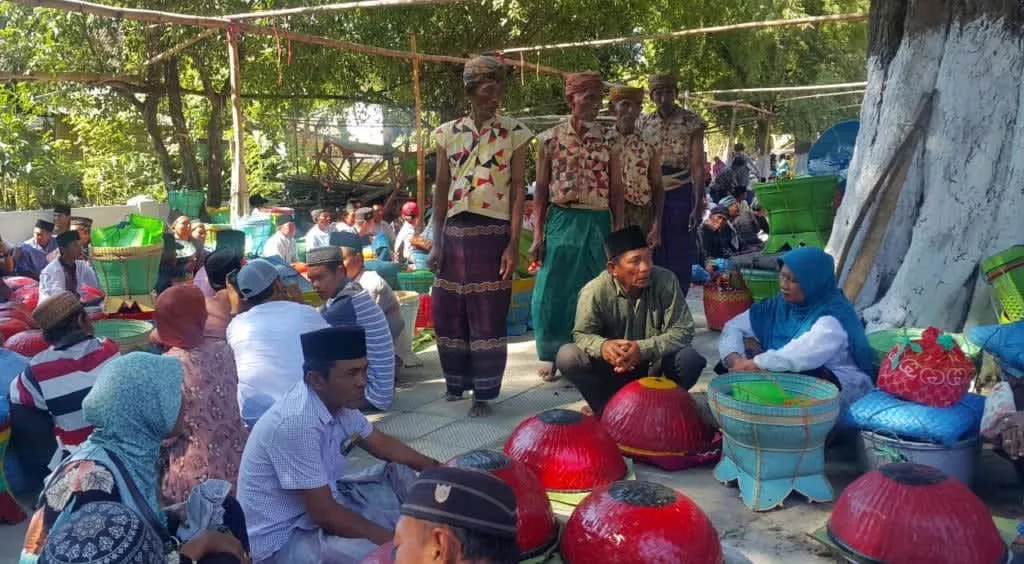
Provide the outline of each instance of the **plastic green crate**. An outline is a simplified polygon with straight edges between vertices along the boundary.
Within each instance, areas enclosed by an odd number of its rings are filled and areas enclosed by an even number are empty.
[[[404,291],[417,292],[421,294],[429,294],[435,278],[433,273],[427,270],[418,270],[411,272],[399,272],[397,276],[400,290]]]
[[[834,211],[830,204],[827,208],[780,209],[767,209],[767,218],[770,228],[770,233],[788,234],[810,232],[830,232],[834,218]]]
[[[182,190],[168,191],[168,205],[171,210],[175,210],[191,218],[199,217],[201,211],[206,199],[206,194],[204,191]]]
[[[791,250],[801,247],[811,247],[824,249],[829,239],[830,231],[821,232],[815,231],[788,234],[782,233],[775,233],[773,230],[766,242],[763,252],[766,254],[772,254],[784,251],[787,247]]]
[[[758,184],[753,185],[752,189],[763,207],[769,212],[775,209],[802,209],[831,207],[837,188],[837,176],[819,176],[813,177],[807,176],[786,180],[782,180],[774,183]]]
[[[780,286],[779,281],[779,273],[770,271],[750,269],[741,269],[741,274],[746,285],[750,291],[755,301],[758,301],[769,298],[777,294]]]

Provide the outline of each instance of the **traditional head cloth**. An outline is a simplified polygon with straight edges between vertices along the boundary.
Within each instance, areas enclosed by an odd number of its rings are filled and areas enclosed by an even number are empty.
[[[80,237],[79,232],[72,230],[61,233],[56,239],[59,247],[65,248],[75,241],[80,241]]]
[[[605,249],[607,257],[610,260],[615,258],[631,250],[647,248],[647,243],[644,234],[640,228],[636,226],[630,226],[623,229],[610,233],[605,240]]]
[[[194,348],[202,344],[204,328],[207,320],[206,300],[201,290],[191,285],[178,285],[167,289],[157,297],[155,311],[155,328],[151,334],[151,341],[169,347],[176,347],[186,349]]]
[[[767,349],[779,349],[809,330],[818,319],[824,316],[832,316],[838,320],[847,334],[850,352],[857,366],[866,374],[873,375],[874,356],[861,321],[853,306],[838,287],[835,279],[833,258],[822,250],[816,248],[804,247],[786,253],[779,261],[791,270],[804,295],[804,304],[794,304],[786,301],[781,294],[754,304],[750,310],[751,325],[760,344]]]
[[[54,223],[40,219],[39,218],[34,225],[35,228],[38,228],[48,232],[52,233],[54,229]]]
[[[314,222],[318,221],[319,216],[324,212],[329,210],[327,210],[322,208],[320,209],[315,209],[311,210],[311,217]]]
[[[307,251],[306,262],[308,266],[336,264],[343,263],[343,258],[340,249],[335,246],[327,246],[313,249]]]
[[[728,217],[729,213],[727,208],[721,205],[717,205],[712,208],[709,215],[711,216],[716,215],[720,215]]]
[[[33,319],[38,327],[45,331],[59,325],[69,318],[80,313],[83,309],[81,302],[72,292],[63,291],[48,298],[39,303],[32,313]]]
[[[650,92],[653,92],[658,89],[663,88],[667,88],[678,89],[678,82],[675,76],[669,73],[660,73],[650,76],[648,83]]]
[[[468,89],[474,88],[481,83],[487,81],[503,81],[505,77],[504,74],[504,65],[499,59],[489,56],[478,56],[467,61],[464,67],[463,76],[464,87]]]
[[[101,370],[96,382],[81,404],[86,422],[96,428],[74,456],[81,457],[89,456],[98,447],[112,453],[118,457],[150,508],[162,521],[166,519],[157,499],[159,487],[155,470],[160,454],[161,442],[175,426],[181,409],[183,370],[181,363],[175,358],[141,352],[132,352],[108,362]],[[134,506],[131,496],[124,496],[127,504]]]
[[[609,96],[610,102],[613,104],[623,100],[630,100],[638,103],[642,103],[644,98],[644,91],[640,88],[621,85],[612,86]]]
[[[62,214],[70,216],[71,212],[71,207],[64,204],[54,205],[54,214]]]
[[[718,206],[727,208],[731,205],[738,203],[736,198],[731,195],[727,195],[719,201]]]
[[[205,265],[208,281],[212,289],[219,290],[226,288],[226,277],[229,272],[241,268],[241,256],[237,253],[230,249],[218,249],[209,255],[206,260]]]
[[[441,466],[425,470],[412,485],[401,508],[401,514],[421,520],[469,530],[478,533],[508,539],[516,539],[516,500],[514,492],[505,482],[489,473],[481,470]]]
[[[90,218],[78,216],[74,216],[70,218],[70,224],[73,226],[80,226],[84,227],[91,228],[93,224],[93,220]]]
[[[401,210],[401,216],[414,217],[418,215],[418,206],[416,202],[411,201],[407,201],[402,205]]]
[[[356,326],[338,326],[302,334],[300,337],[304,358],[308,360],[313,359],[321,361],[350,360],[365,358],[367,354],[364,328]]]
[[[85,504],[76,509],[63,521],[58,521],[50,532],[38,561],[41,564],[81,564],[115,562],[138,562],[153,563],[165,561],[164,550],[161,540],[149,524],[133,509],[121,503],[110,501],[98,501]]]
[[[566,76],[565,83],[565,87],[566,95],[570,97],[579,93],[584,93],[592,91],[599,91],[603,89],[603,82],[600,73],[591,71],[586,72],[572,73]]]

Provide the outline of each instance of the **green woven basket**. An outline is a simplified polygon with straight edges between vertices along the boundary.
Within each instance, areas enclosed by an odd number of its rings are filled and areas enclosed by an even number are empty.
[[[93,322],[95,336],[109,338],[117,343],[122,353],[141,350],[148,346],[153,327],[149,322],[138,320],[123,320],[107,319]]]
[[[417,292],[421,294],[429,294],[435,278],[433,273],[428,270],[418,270],[411,272],[399,272],[397,275],[400,290],[404,291]]]
[[[997,313],[1003,322],[1012,322],[1024,319],[1024,245],[1018,245],[987,258],[981,264],[981,268],[987,279],[992,285],[996,302]]]
[[[171,210],[175,210],[191,218],[199,217],[200,213],[205,201],[206,195],[204,191],[178,190],[180,191],[168,191],[168,205]]]
[[[753,185],[752,189],[757,197],[759,202],[767,211],[788,209],[792,210],[826,208],[830,208],[837,188],[837,176],[808,176],[787,180],[782,180],[774,183],[758,184]]]
[[[100,247],[91,249],[91,262],[99,280],[102,290],[109,296],[147,296],[156,286],[161,255],[163,248],[161,244],[142,247]]]
[[[741,269],[741,274],[746,285],[750,291],[755,301],[758,301],[772,297],[779,291],[779,273],[765,270],[745,269]]]
[[[874,332],[867,335],[868,341],[875,354],[875,362],[876,368],[880,367],[882,362],[893,347],[897,345],[901,338],[906,337],[917,341],[922,335],[925,329],[913,328],[900,328]],[[961,334],[952,334],[954,340],[961,349],[976,365],[980,365],[983,351]]]

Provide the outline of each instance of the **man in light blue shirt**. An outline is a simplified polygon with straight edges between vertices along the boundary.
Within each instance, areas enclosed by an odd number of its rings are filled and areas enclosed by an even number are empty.
[[[316,564],[323,562],[359,564],[373,549],[393,539],[402,501],[415,478],[414,472],[440,465],[437,461],[425,456],[384,433],[375,430],[366,418],[353,408],[363,402],[367,367],[364,331],[358,327],[334,327],[301,335],[305,378],[263,415],[252,431],[244,451],[238,482],[238,499],[245,513],[254,564]],[[356,445],[387,462],[354,476],[345,476],[346,454]]]

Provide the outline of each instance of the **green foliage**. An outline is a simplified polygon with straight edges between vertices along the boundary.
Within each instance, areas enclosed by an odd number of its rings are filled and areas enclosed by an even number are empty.
[[[55,198],[79,198],[92,203],[115,203],[139,192],[159,196],[182,175],[178,138],[171,129],[162,67],[144,67],[145,60],[196,35],[197,28],[108,19],[0,2],[0,69],[9,72],[93,72],[135,76],[145,92],[69,84],[39,83],[0,86],[0,206],[33,207]],[[420,52],[465,56],[506,47],[653,33],[754,20],[867,11],[868,0],[489,0],[425,6],[342,11],[252,23],[405,51],[414,32]],[[281,144],[292,149],[296,119],[311,115],[340,116],[359,101],[385,104],[386,142],[404,147],[411,139],[413,93],[410,62],[248,35],[243,37],[243,93],[257,96],[245,99],[246,157],[251,191],[270,195],[279,189],[282,174],[309,171],[309,163],[297,160],[294,150],[279,154]],[[863,22],[806,27],[734,32],[642,43],[523,53],[523,60],[568,70],[600,70],[608,80],[643,85],[649,73],[666,70],[677,72],[686,91],[863,80],[867,32]],[[179,55],[178,67],[188,134],[204,155],[211,104],[203,94],[202,70],[219,97],[226,95],[227,59],[223,37],[204,40]],[[805,141],[835,121],[856,115],[855,96],[781,102],[787,95],[744,95],[744,101],[772,108],[778,115],[771,125],[772,133],[788,132]],[[428,129],[467,110],[459,65],[426,63],[421,66],[424,119]],[[568,111],[560,78],[528,71],[511,72],[505,110],[511,115],[561,114]],[[116,0],[120,6],[212,15],[307,5],[311,0]],[[160,159],[144,126],[141,104],[149,96],[159,97],[156,128],[167,153]],[[707,107],[693,103],[711,124],[727,128],[732,111]],[[757,133],[749,112],[740,112],[740,137],[750,145]],[[70,131],[30,127],[42,118],[70,125]],[[230,109],[222,115],[224,128],[230,128]]]

